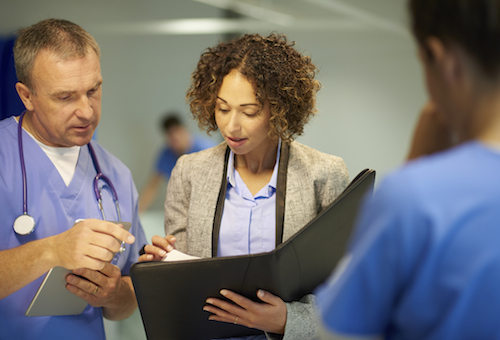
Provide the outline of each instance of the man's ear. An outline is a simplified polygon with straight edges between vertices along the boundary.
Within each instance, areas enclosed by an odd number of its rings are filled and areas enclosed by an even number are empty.
[[[15,86],[18,94],[24,105],[27,111],[34,111],[34,106],[32,102],[33,93],[32,92],[26,85],[20,82],[17,82]]]
[[[458,80],[458,78],[462,76],[462,61],[458,53],[458,50],[449,45],[445,45],[442,40],[436,37],[429,37],[426,41],[426,45],[428,53],[427,62],[435,67],[435,70],[441,73],[445,81],[450,82],[454,82]]]

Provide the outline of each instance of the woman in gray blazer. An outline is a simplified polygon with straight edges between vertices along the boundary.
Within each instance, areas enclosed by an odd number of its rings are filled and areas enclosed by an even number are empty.
[[[158,260],[174,247],[189,254],[204,257],[243,255],[270,251],[299,230],[335,199],[348,184],[349,178],[346,166],[341,158],[325,154],[294,141],[294,137],[301,134],[304,126],[315,112],[315,98],[321,84],[315,79],[316,68],[309,58],[296,51],[283,35],[262,36],[246,35],[229,42],[224,42],[204,52],[193,75],[187,98],[192,112],[200,127],[209,132],[219,130],[224,139],[223,143],[210,149],[180,157],[169,180],[165,205],[165,223],[166,237],[155,236],[140,260]],[[314,316],[314,295],[308,295],[297,301],[284,302],[281,298],[263,290],[256,292],[259,302],[253,301],[231,291],[223,289],[220,294],[236,304],[217,298],[209,298],[203,309],[210,313],[211,320],[233,323],[261,330],[262,334],[240,339],[313,339],[318,336]]]

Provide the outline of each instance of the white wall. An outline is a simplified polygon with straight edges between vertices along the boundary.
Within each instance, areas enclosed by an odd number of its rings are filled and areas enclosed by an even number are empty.
[[[344,158],[352,177],[365,168],[372,168],[378,171],[378,180],[390,170],[402,163],[406,154],[413,125],[420,107],[425,102],[425,94],[422,83],[421,70],[416,57],[415,48],[411,40],[388,34],[375,31],[332,35],[322,37],[326,46],[319,44],[309,44],[309,39],[305,36],[296,37],[301,46],[307,49],[320,68],[319,78],[322,82],[323,88],[319,94],[319,114],[310,124],[300,141],[326,152],[335,154]]]

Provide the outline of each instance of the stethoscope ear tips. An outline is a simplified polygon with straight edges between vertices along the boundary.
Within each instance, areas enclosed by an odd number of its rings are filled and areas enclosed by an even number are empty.
[[[31,234],[34,230],[35,226],[35,222],[34,218],[27,214],[23,214],[18,217],[15,221],[13,227],[15,232],[19,235],[27,235]]]

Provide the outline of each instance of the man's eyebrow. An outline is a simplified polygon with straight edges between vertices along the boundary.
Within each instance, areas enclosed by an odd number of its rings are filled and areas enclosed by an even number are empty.
[[[90,90],[93,90],[101,86],[103,82],[102,80],[97,82],[96,83]]]
[[[258,107],[261,106],[257,103],[244,103],[246,104],[241,104],[238,106],[256,106]],[[223,99],[219,97],[216,98],[222,101],[227,104],[227,103],[228,102]]]
[[[69,91],[59,91],[52,94],[52,96],[57,97],[57,96],[66,95],[74,94],[75,93],[79,91],[71,90],[67,90]],[[97,88],[102,85],[103,81],[99,81],[90,89],[88,90],[92,90]]]
[[[52,94],[51,95],[51,96],[56,97],[62,96],[65,95],[70,95],[76,93],[76,91],[59,91],[57,92],[56,92]]]

